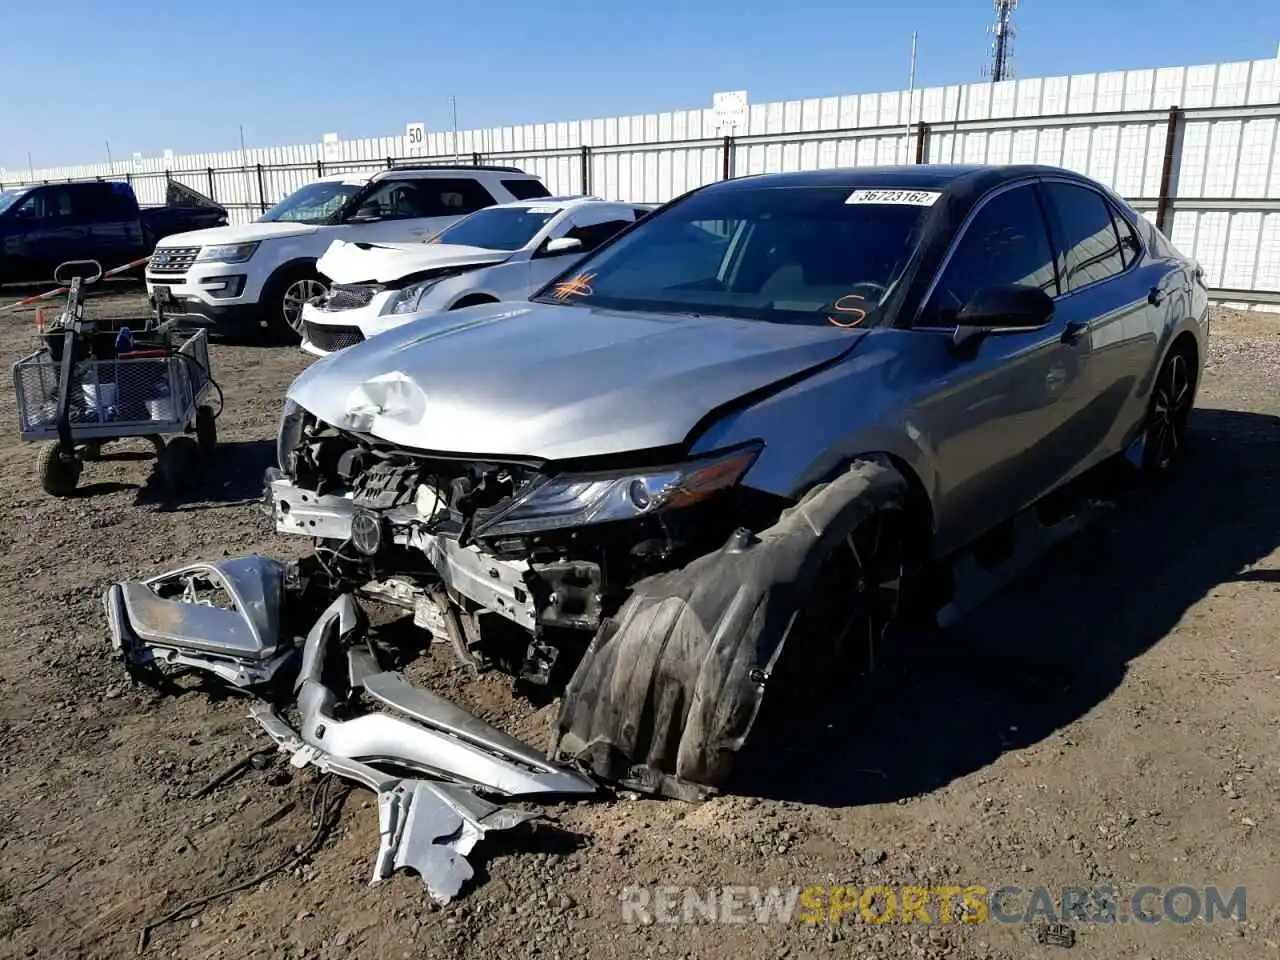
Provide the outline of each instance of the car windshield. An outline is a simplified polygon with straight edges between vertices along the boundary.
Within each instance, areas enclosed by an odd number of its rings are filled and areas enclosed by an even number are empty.
[[[937,193],[860,190],[856,186],[738,187],[701,192],[651,215],[636,228],[539,293],[534,299],[619,310],[714,315],[778,322],[853,327],[863,323],[882,302],[917,246],[921,225]]]
[[[364,184],[329,181],[310,184],[293,193],[261,216],[259,221],[270,222],[323,223],[332,219],[350,199],[364,188]]]
[[[464,245],[494,250],[513,251],[524,247],[561,209],[556,207],[532,205],[524,207],[489,208],[475,212],[435,235],[429,242]]]
[[[24,194],[20,191],[0,191],[0,213],[2,213],[14,204]]]

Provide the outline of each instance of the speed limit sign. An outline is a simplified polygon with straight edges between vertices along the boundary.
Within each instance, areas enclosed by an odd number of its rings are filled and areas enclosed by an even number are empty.
[[[406,143],[410,149],[420,148],[425,145],[426,129],[424,123],[418,122],[406,124],[405,133]]]

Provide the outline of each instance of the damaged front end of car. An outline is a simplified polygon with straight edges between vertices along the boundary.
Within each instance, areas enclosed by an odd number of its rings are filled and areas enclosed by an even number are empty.
[[[719,785],[727,771],[721,761],[679,765],[664,745],[636,743],[637,737],[678,738],[699,698],[744,736],[759,702],[759,667],[770,654],[752,648],[728,657],[749,666],[722,675],[716,661],[738,637],[704,637],[698,649],[654,648],[648,657],[615,663],[616,644],[603,655],[600,640],[618,632],[620,611],[673,572],[741,548],[745,529],[763,530],[775,523],[784,503],[739,484],[762,450],[752,442],[689,459],[667,450],[617,461],[564,464],[437,455],[388,443],[372,435],[327,424],[291,403],[280,432],[279,468],[268,472],[265,499],[278,531],[311,536],[336,589],[349,589],[402,605],[439,642],[448,642],[469,668],[505,668],[523,685],[566,691],[554,755],[579,758],[598,774],[638,789],[686,797],[703,795]],[[599,699],[632,705],[634,716],[616,715],[609,722],[631,742],[631,764],[603,750],[597,738],[572,729],[571,717],[604,716]],[[708,748],[727,734],[706,727],[705,718],[693,724]],[[599,658],[608,657],[611,688],[601,688]],[[740,690],[703,690],[706,684],[739,686]],[[652,729],[654,709],[669,729]]]

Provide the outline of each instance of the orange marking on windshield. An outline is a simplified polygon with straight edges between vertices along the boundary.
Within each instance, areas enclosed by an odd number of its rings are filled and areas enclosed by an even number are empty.
[[[828,316],[829,322],[843,329],[850,329],[860,324],[867,317],[867,310],[862,307],[852,305],[848,302],[854,300],[866,303],[865,298],[855,294],[851,294],[840,297],[834,304],[833,308],[836,312],[849,315],[844,317]]]
[[[557,285],[553,295],[560,300],[566,300],[573,296],[589,296],[594,293],[590,285],[596,274],[590,273],[575,276]]]

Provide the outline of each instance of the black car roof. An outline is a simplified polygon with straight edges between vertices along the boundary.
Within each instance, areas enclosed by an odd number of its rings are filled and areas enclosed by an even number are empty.
[[[921,164],[892,166],[827,169],[787,173],[753,175],[715,183],[705,189],[720,190],[750,189],[764,187],[832,186],[854,188],[905,188],[962,189],[966,194],[977,189],[983,191],[1002,182],[1032,175],[1050,174],[1076,176],[1067,170],[1041,165],[943,165]]]

